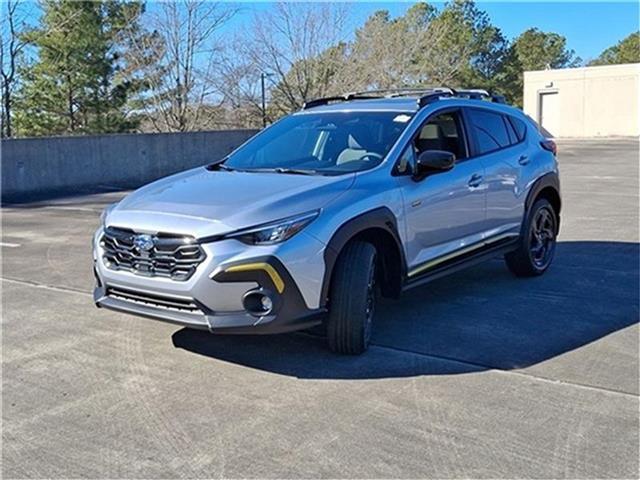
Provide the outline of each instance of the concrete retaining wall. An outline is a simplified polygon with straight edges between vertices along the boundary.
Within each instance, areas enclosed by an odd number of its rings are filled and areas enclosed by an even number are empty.
[[[134,134],[17,139],[3,140],[1,144],[1,181],[3,201],[13,201],[59,193],[69,193],[103,187],[134,188],[159,178],[193,167],[206,164],[221,158],[254,134],[256,130],[228,130],[220,131],[156,134]]]

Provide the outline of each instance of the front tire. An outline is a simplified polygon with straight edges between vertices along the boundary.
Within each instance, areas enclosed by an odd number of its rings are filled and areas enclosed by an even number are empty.
[[[526,218],[518,249],[505,255],[505,260],[510,272],[519,277],[529,277],[542,275],[549,267],[554,257],[558,230],[558,222],[556,213],[549,201],[545,199],[538,199]]]
[[[329,348],[336,353],[356,355],[366,351],[370,342],[373,318],[375,312],[376,298],[376,249],[372,244],[360,241],[353,241],[347,245],[339,257],[335,267],[333,280],[331,285],[329,314],[327,322],[327,336]]]

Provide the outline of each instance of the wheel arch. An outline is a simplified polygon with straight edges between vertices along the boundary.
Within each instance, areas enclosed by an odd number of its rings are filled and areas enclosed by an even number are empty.
[[[525,203],[525,218],[527,217],[534,203],[539,199],[544,198],[551,204],[556,214],[558,232],[560,225],[560,215],[562,206],[562,202],[560,194],[560,187],[558,174],[555,172],[551,172],[539,178],[533,185],[530,190]]]
[[[329,297],[330,287],[336,262],[347,244],[355,240],[362,240],[373,244],[380,256],[379,260],[383,276],[382,283],[383,295],[390,297],[398,297],[402,290],[402,282],[406,275],[406,263],[401,241],[398,233],[396,217],[388,208],[382,207],[361,214],[342,224],[336,231],[328,243],[324,254],[325,266],[320,303],[321,307],[325,307]]]

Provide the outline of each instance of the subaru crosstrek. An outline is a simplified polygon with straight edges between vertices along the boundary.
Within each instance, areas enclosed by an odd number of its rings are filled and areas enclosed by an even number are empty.
[[[546,271],[552,260],[559,228],[561,203],[555,144],[540,134],[535,123],[520,110],[485,96],[444,89],[420,91],[369,92],[315,100],[260,132],[221,161],[177,174],[146,185],[105,210],[94,238],[95,303],[99,306],[223,334],[256,334],[286,332],[325,323],[329,347],[336,352],[355,354],[363,352],[370,342],[377,296],[397,297],[405,290],[481,261],[503,254],[509,269],[517,276],[536,276]]]

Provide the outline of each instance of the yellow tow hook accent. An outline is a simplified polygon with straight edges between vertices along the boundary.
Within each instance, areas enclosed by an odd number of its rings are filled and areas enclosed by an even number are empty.
[[[258,270],[262,270],[266,272],[269,276],[273,282],[277,290],[280,295],[284,290],[285,286],[284,282],[274,267],[267,263],[261,262],[259,263],[251,263],[232,266],[227,269],[226,268],[226,272],[242,272]]]

